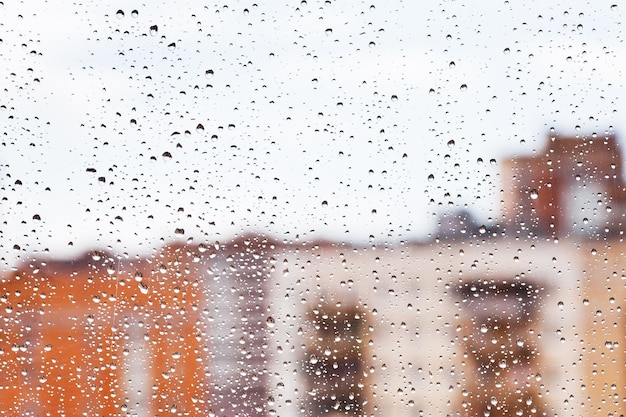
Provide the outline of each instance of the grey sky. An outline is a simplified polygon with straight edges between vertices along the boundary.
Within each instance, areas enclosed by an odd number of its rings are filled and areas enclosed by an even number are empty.
[[[363,241],[372,236],[379,241],[418,238],[434,230],[434,213],[467,205],[484,221],[499,216],[499,159],[515,154],[528,154],[540,148],[551,126],[566,134],[614,131],[622,135],[624,110],[622,9],[611,2],[458,2],[231,2],[206,6],[191,2],[108,2],[78,5],[68,2],[7,2],[2,9],[3,105],[2,187],[4,222],[0,241],[4,268],[47,248],[57,256],[110,245],[116,252],[138,253],[175,238],[222,239],[250,229],[290,238],[327,237]]]

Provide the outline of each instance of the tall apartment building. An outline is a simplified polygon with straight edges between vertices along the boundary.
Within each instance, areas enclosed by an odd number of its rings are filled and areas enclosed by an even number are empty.
[[[544,147],[532,156],[514,157],[505,161],[501,175],[503,181],[504,197],[504,221],[513,230],[527,230],[540,235],[574,236],[600,237],[618,234],[623,230],[626,210],[626,188],[624,183],[622,154],[615,135],[600,135],[588,137],[561,137],[555,133],[549,135]]]

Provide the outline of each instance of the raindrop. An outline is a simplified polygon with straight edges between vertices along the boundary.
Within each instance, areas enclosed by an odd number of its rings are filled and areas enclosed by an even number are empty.
[[[268,319],[267,317],[266,322],[267,326],[271,328],[275,326],[275,320],[272,316],[268,316]]]
[[[460,86],[460,90],[462,91],[466,91],[468,87],[467,88],[467,84],[463,84]]]
[[[131,12],[131,16],[135,18],[137,17],[139,13],[138,10],[132,10]]]
[[[455,146],[455,142],[454,140],[450,140],[447,142],[447,146],[450,148],[453,148]]]
[[[198,124],[196,127],[196,132],[199,133],[203,133],[204,131],[204,126],[202,124]]]
[[[158,32],[158,26],[156,25],[151,25],[149,29],[150,35],[155,36]]]
[[[122,10],[118,10],[116,13],[116,17],[119,19],[123,18],[125,15],[124,11]]]
[[[536,200],[538,197],[539,196],[538,193],[536,189],[532,189],[530,192],[530,198],[534,200]]]

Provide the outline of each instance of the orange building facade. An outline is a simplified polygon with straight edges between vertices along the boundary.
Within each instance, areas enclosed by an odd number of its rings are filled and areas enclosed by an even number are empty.
[[[116,415],[129,413],[154,415],[179,410],[188,415],[197,415],[207,410],[206,365],[205,347],[198,336],[205,331],[199,320],[200,289],[197,280],[181,267],[188,264],[188,254],[182,246],[166,249],[152,260],[123,261],[108,254],[95,252],[73,261],[65,262],[47,261],[23,267],[1,285],[5,311],[0,343],[3,349],[0,359],[3,371],[0,378],[0,400],[7,415]]]

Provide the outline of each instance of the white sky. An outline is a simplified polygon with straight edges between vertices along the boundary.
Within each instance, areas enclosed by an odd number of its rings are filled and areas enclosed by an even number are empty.
[[[159,2],[126,2],[6,1],[0,9],[3,138],[0,156],[3,222],[0,237],[2,270],[47,248],[53,256],[62,256],[109,245],[115,252],[142,253],[177,237],[176,228],[198,241],[222,239],[251,229],[286,239],[326,237],[363,242],[371,236],[378,241],[422,238],[434,229],[436,212],[468,206],[484,221],[498,216],[500,195],[499,160],[515,154],[528,154],[540,149],[551,126],[565,134],[604,132],[610,129],[624,136],[624,47],[622,34],[623,8],[604,1],[526,2],[307,1],[227,2],[205,6],[193,1]]]

